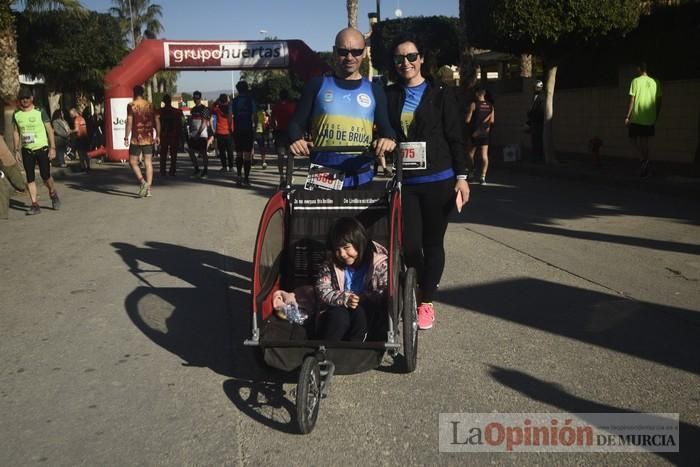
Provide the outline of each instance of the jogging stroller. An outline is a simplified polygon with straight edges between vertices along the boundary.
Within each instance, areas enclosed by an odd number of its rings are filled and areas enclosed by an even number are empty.
[[[260,347],[266,365],[285,371],[299,371],[296,394],[297,423],[301,433],[311,433],[316,423],[321,398],[327,396],[333,374],[351,374],[378,368],[386,351],[398,361],[402,360],[405,372],[415,371],[417,359],[416,274],[414,269],[405,267],[402,251],[401,161],[397,161],[395,176],[384,189],[339,191],[294,189],[291,185],[293,159],[289,157],[286,184],[270,198],[260,219],[253,260],[252,309],[252,337],[245,341],[245,345]],[[349,216],[357,218],[366,228],[372,239],[382,244],[389,251],[389,282],[385,315],[369,334],[366,342],[330,341],[319,340],[309,328],[280,318],[273,312],[272,295],[276,290],[290,290],[313,284],[325,250],[325,236],[336,219]],[[349,152],[358,148],[327,148],[315,149],[319,151]]]

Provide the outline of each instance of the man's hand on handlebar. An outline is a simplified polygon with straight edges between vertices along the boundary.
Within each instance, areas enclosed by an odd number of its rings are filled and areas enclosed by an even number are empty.
[[[302,139],[298,139],[290,144],[290,149],[293,155],[298,156],[309,156],[311,152],[311,148],[313,147],[313,143],[309,141]]]
[[[396,143],[394,140],[387,138],[380,138],[374,142],[373,145],[377,157],[384,157],[387,153],[391,153],[396,147]]]

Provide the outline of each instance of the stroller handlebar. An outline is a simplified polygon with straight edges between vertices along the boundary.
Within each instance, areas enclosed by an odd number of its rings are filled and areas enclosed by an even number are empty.
[[[310,148],[311,153],[326,152],[351,153],[366,153],[372,151],[373,148],[370,146],[319,146]]]

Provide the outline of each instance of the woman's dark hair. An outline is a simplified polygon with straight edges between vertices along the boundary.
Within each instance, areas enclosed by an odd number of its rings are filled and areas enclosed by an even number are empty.
[[[413,43],[424,62],[421,68],[421,72],[422,76],[427,77],[429,76],[429,67],[427,66],[428,62],[426,59],[425,50],[423,43],[415,34],[408,32],[398,34],[392,41],[389,50],[388,64],[389,62],[388,74],[391,81],[395,82],[399,82],[400,78],[396,71],[393,61],[395,50],[399,45],[408,42]]]
[[[350,217],[344,217],[337,220],[328,232],[326,243],[330,258],[334,263],[339,263],[334,253],[337,249],[349,243],[353,245],[358,254],[357,261],[357,265],[362,265],[370,257],[369,252],[374,251],[368,234],[365,228],[357,219]]]
[[[60,118],[61,119],[65,118],[64,117],[63,112],[61,109],[56,109],[53,113],[51,119],[52,121]]]

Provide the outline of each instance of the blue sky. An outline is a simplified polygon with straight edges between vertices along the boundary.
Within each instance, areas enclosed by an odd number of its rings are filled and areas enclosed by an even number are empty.
[[[152,0],[152,3],[161,4],[163,11],[162,23],[165,29],[158,38],[188,40],[253,40],[262,39],[267,35],[285,39],[301,39],[316,51],[330,51],[337,31],[346,26],[347,13],[344,0],[274,0],[252,1],[222,0]],[[394,12],[399,7],[404,16],[431,16],[435,15],[458,16],[458,0],[380,0],[382,18],[395,18]],[[237,82],[238,74],[227,71],[197,72],[180,72],[178,91],[190,92],[196,89],[211,91],[231,88],[232,78]],[[369,28],[367,13],[375,11],[376,0],[359,0],[358,28],[365,33]],[[106,12],[112,5],[111,0],[81,0],[82,5],[91,10]]]

